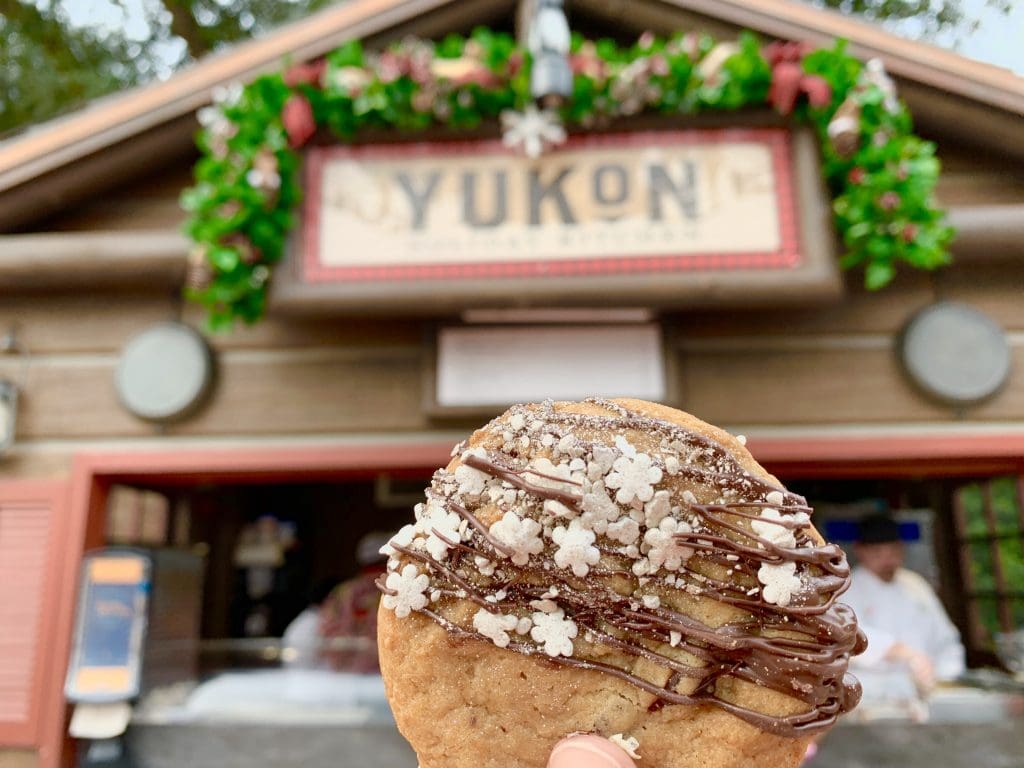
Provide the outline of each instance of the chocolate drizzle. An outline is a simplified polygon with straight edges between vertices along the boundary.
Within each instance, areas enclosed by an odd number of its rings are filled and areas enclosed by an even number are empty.
[[[392,574],[409,562],[429,576],[431,601],[417,609],[456,637],[494,640],[446,615],[453,599],[470,601],[489,613],[526,619],[539,604],[553,603],[579,631],[572,654],[547,654],[522,630],[505,634],[507,650],[543,657],[554,664],[597,671],[623,679],[656,697],[650,709],[676,704],[716,706],[764,730],[784,736],[800,736],[823,730],[860,701],[860,685],[846,673],[850,657],[863,651],[867,643],[850,608],[836,600],[849,586],[850,571],[841,548],[812,539],[805,499],[748,473],[725,447],[684,427],[637,413],[611,401],[590,400],[602,415],[583,414],[549,404],[514,409],[487,428],[486,450],[463,453],[460,463],[487,476],[499,491],[514,497],[514,503],[461,492],[451,473],[440,470],[428,495],[429,502],[462,519],[456,534],[430,523],[407,543],[392,540]],[[620,546],[600,535],[595,545],[602,556],[583,578],[557,563],[551,552],[551,529],[582,515],[587,483],[538,470],[528,462],[538,453],[540,432],[552,436],[543,446],[567,440],[578,459],[608,446],[594,437],[641,433],[652,446],[646,457],[669,481],[654,485],[671,489],[682,480],[714,501],[698,501],[694,495],[672,494],[672,515],[680,524],[671,537],[687,555],[674,570],[636,571],[641,547]],[[515,550],[493,534],[494,520],[509,509],[546,525],[543,549],[519,565],[510,560]],[[736,703],[731,679],[766,687],[803,702],[802,711],[785,716],[759,712]],[[688,601],[712,600],[735,609],[726,622],[715,627],[662,603],[656,596],[677,593],[684,590]],[[768,601],[758,574],[779,566],[790,568],[800,587],[784,600]],[[665,670],[662,684],[634,673],[632,660],[641,658]],[[441,559],[421,542],[431,534],[446,550]],[[564,519],[543,511],[545,502],[556,502],[570,514]],[[760,535],[755,524],[778,527],[785,536]],[[600,662],[587,649],[599,646],[613,651]],[[622,514],[643,516],[643,505],[635,503]],[[395,595],[382,578],[379,586],[385,594]],[[634,591],[622,594],[624,579]]]

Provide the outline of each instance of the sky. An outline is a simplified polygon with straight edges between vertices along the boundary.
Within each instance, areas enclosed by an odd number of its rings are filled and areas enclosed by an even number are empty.
[[[961,35],[961,39],[956,42],[954,33],[944,33],[935,42],[945,47],[951,47],[966,56],[1012,70],[1024,76],[1024,0],[1012,0],[1013,7],[1009,14],[987,7],[985,0],[963,0],[967,17],[978,19],[978,27],[973,32]],[[153,8],[152,4],[147,5],[148,0],[64,0],[63,4],[72,23],[105,28],[123,27],[129,37],[140,40],[149,37],[146,8]],[[167,77],[184,55],[184,44],[179,40],[168,40],[157,44],[157,58],[165,64],[158,76]],[[911,20],[891,26],[892,31],[907,37],[916,37],[920,32],[920,25]],[[570,0],[567,4],[571,14],[572,4]]]

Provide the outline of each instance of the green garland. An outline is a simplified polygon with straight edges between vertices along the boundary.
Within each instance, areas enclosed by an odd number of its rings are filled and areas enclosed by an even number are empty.
[[[196,184],[182,194],[182,205],[190,215],[185,230],[195,245],[190,256],[188,296],[208,307],[211,328],[230,328],[237,318],[252,323],[264,315],[270,268],[281,259],[301,196],[299,150],[316,130],[327,130],[339,141],[350,142],[369,128],[414,132],[436,124],[467,130],[529,104],[529,57],[510,36],[477,29],[469,38],[451,36],[438,43],[408,39],[378,54],[366,54],[358,42],[350,42],[319,61],[258,78],[249,85],[215,95],[215,104],[201,111],[197,142],[202,155],[195,168]],[[939,169],[933,145],[915,136],[906,106],[896,98],[884,73],[848,55],[842,42],[829,49],[809,50],[797,44],[762,46],[753,34],[744,33],[737,43],[717,43],[707,35],[686,34],[662,40],[647,33],[633,46],[573,38],[574,94],[560,110],[563,123],[584,128],[641,112],[681,114],[771,106],[813,126],[821,141],[824,174],[834,198],[835,225],[845,245],[842,267],[863,266],[868,289],[877,289],[892,281],[899,263],[930,270],[949,262],[947,247],[953,235],[933,197]]]

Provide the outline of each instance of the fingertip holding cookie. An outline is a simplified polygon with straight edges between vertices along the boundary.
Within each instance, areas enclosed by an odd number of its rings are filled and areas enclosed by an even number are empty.
[[[608,739],[593,735],[578,735],[565,738],[557,744],[552,751],[547,768],[636,768],[636,764],[623,749]]]

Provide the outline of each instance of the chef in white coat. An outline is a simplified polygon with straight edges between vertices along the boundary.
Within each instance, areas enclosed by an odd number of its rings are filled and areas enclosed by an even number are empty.
[[[964,651],[959,634],[930,585],[918,574],[902,567],[904,554],[898,523],[884,513],[866,517],[861,523],[859,539],[853,548],[857,564],[853,571],[851,588],[841,599],[853,608],[868,639],[868,651],[855,659],[854,667],[862,669],[866,698],[874,692],[869,690],[870,680],[884,680],[888,673],[894,680],[910,678],[921,696],[926,696],[936,682],[955,679],[965,670]]]

